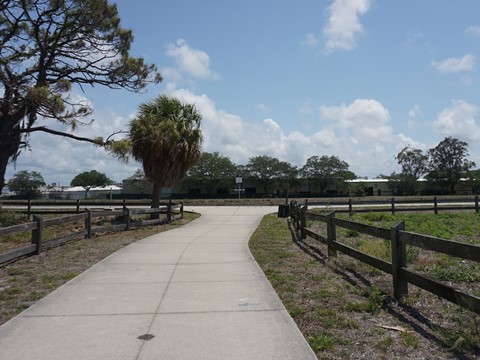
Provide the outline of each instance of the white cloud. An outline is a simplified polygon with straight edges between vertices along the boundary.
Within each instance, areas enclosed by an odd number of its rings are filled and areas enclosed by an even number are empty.
[[[480,26],[470,26],[465,29],[465,34],[472,37],[476,38],[480,38]]]
[[[262,103],[256,105],[256,109],[262,111],[262,112],[266,112],[270,110],[269,109],[268,106]]]
[[[410,129],[411,129],[417,126],[417,118],[421,117],[423,114],[423,112],[421,110],[419,105],[415,105],[408,113],[409,120],[408,120],[407,124],[407,128]]]
[[[328,20],[326,25],[323,30],[323,34],[326,40],[325,43],[325,49],[327,53],[333,52],[339,50],[352,50],[356,45],[358,37],[363,31],[363,27],[358,18],[368,12],[371,6],[371,0],[334,0],[331,6],[329,6],[326,12],[328,16]]]
[[[428,146],[423,143],[419,142],[408,136],[401,133],[397,136],[397,143],[395,144],[396,154],[402,150],[404,148],[408,146],[408,147],[420,149],[426,151],[428,150]]]
[[[417,30],[414,31],[414,32],[408,35],[406,42],[406,46],[409,48],[411,48],[417,45],[417,43],[423,39],[424,37],[423,33],[421,31]]]
[[[305,115],[309,115],[313,113],[313,108],[311,104],[311,100],[309,99],[308,99],[300,106],[299,110],[300,114]]]
[[[422,115],[422,112],[419,105],[415,105],[408,113],[408,115],[409,117],[414,119]]]
[[[339,106],[328,107],[324,106],[320,107],[320,113],[322,118],[333,122],[333,126],[338,129],[349,134],[355,138],[359,137],[381,142],[387,142],[391,140],[392,134],[392,130],[389,124],[390,115],[388,111],[382,104],[375,100],[365,99],[358,99],[348,105],[343,104]]]
[[[174,58],[178,67],[178,71],[179,71],[195,78],[212,78],[214,79],[219,77],[210,67],[210,56],[204,51],[191,48],[184,39],[180,39],[174,44],[169,44],[167,47],[166,55]]]
[[[167,83],[165,88],[167,92],[171,92],[175,90],[177,86],[177,83],[175,82],[169,82]]]
[[[394,135],[391,127],[389,111],[378,101],[370,99],[358,99],[348,104],[320,108],[320,119],[317,130],[306,133],[299,131],[286,132],[278,122],[271,118],[253,122],[219,108],[207,95],[195,93],[187,89],[178,89],[172,86],[168,93],[196,106],[203,116],[202,130],[204,134],[204,150],[210,152],[217,151],[229,157],[237,164],[245,164],[251,156],[270,155],[299,166],[303,165],[308,157],[315,155],[335,155],[350,164],[350,169],[359,175],[372,177],[380,173],[390,173],[397,170],[397,164],[392,159],[398,151],[398,144],[414,144],[413,140],[401,135]],[[78,173],[95,169],[118,181],[132,175],[141,165],[133,161],[126,165],[110,156],[102,149],[89,144],[62,138],[54,138],[47,134],[34,134],[32,138],[33,151],[22,155],[18,162],[17,171],[25,169],[40,171],[48,182],[59,182],[64,185],[69,184],[72,178]],[[101,111],[96,115],[104,121],[80,129],[76,134],[87,136],[106,135],[114,131],[127,128],[129,119],[135,115],[121,116],[113,112]],[[13,175],[14,170],[12,166],[9,170],[9,176]]]
[[[206,95],[199,95],[187,89],[177,89],[171,94],[186,102],[194,103],[203,116],[202,130],[204,134],[204,150],[210,152],[217,151],[231,158],[235,163],[245,164],[250,157],[267,154],[292,163],[299,166],[303,165],[308,157],[315,155],[335,155],[348,162],[351,166],[351,170],[360,175],[374,176],[381,172],[394,171],[395,164],[392,160],[395,150],[391,144],[396,143],[398,139],[393,135],[389,122],[390,116],[388,111],[376,100],[356,100],[349,105],[342,105],[335,107],[322,107],[321,112],[327,119],[320,130],[308,134],[298,131],[286,133],[274,119],[269,118],[259,122],[250,122],[238,116],[217,108],[214,102]]]
[[[474,82],[474,80],[472,76],[465,75],[463,76],[462,76],[460,80],[463,85],[468,86],[472,86]]]
[[[307,33],[305,40],[301,43],[304,45],[311,48],[316,48],[319,44],[320,41],[319,40],[316,36],[315,34],[309,33],[308,35]]]
[[[461,138],[462,140],[473,141],[480,140],[480,125],[476,122],[476,117],[478,113],[478,107],[463,100],[452,100],[452,104],[450,107],[446,108],[439,113],[436,120],[431,124],[434,131],[445,136],[451,136]]]
[[[131,176],[140,165],[132,160],[127,164],[109,155],[104,149],[88,143],[40,132],[31,134],[30,144],[32,151],[23,151],[18,160],[16,166],[10,165],[7,169],[6,179],[11,178],[15,172],[23,170],[39,171],[48,183],[56,182],[62,185],[69,185],[74,176],[85,171],[96,170],[105,174],[114,181],[120,181],[125,178]],[[114,132],[121,130],[127,130],[129,120],[133,114],[127,117],[121,116],[112,111],[100,110],[95,113],[95,117],[103,120],[94,122],[89,126],[79,126],[74,135],[92,138],[98,136],[106,137]],[[47,125],[51,128],[70,133],[69,127],[58,123],[54,123],[50,120],[38,120],[38,126]]]
[[[163,67],[161,71],[163,77],[167,79],[171,82],[175,82],[180,81],[182,80],[182,76],[181,72],[177,69],[172,67]]]
[[[474,70],[475,62],[475,56],[471,54],[468,54],[460,58],[451,57],[441,61],[432,61],[431,64],[434,67],[439,71],[443,73],[454,73],[461,72],[470,71]]]

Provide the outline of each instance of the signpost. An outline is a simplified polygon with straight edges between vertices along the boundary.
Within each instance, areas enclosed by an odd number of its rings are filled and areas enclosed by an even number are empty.
[[[238,197],[240,201],[241,195],[241,191],[243,180],[241,176],[236,176],[235,181],[238,188]]]

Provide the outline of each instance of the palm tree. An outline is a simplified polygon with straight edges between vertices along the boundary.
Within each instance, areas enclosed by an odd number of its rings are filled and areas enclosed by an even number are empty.
[[[159,207],[160,191],[163,186],[170,186],[182,179],[193,165],[198,161],[201,156],[202,133],[200,129],[201,115],[192,104],[186,104],[175,98],[161,95],[156,98],[139,106],[139,115],[130,122],[129,136],[131,143],[131,152],[133,157],[142,163],[145,175],[153,184],[152,207]]]

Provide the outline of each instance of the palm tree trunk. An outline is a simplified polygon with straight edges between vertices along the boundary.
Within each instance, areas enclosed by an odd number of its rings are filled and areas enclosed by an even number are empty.
[[[153,185],[153,190],[152,197],[151,208],[157,208],[159,207],[160,199],[160,194],[162,186],[161,185],[159,182],[154,182]],[[155,219],[159,219],[159,214],[157,213],[152,213],[150,217],[152,220]]]

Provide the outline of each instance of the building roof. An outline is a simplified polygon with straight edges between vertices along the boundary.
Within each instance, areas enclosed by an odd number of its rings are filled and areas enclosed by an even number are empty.
[[[382,179],[358,179],[346,180],[346,182],[351,183],[388,183],[388,181],[390,180],[381,178]]]
[[[111,191],[109,190],[115,191],[122,190],[122,188],[115,185],[108,185],[104,187],[93,187],[89,189],[89,192],[102,191]],[[63,191],[67,192],[84,192],[85,190],[85,188],[81,186],[76,186],[74,187],[68,188]]]

